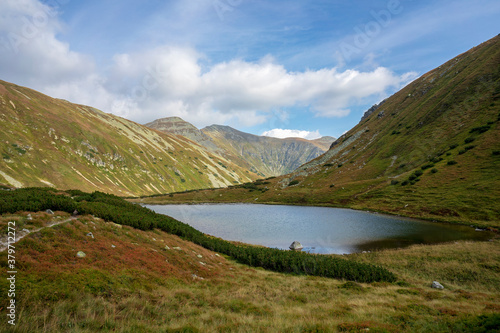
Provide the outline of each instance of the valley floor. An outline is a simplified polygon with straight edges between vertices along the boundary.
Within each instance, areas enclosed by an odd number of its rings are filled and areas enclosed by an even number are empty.
[[[161,231],[142,231],[89,216],[82,216],[49,228],[54,222],[67,220],[70,214],[58,212],[53,215],[40,212],[31,213],[33,220],[27,220],[27,213],[3,214],[0,220],[0,229],[6,235],[8,222],[15,221],[17,230],[40,230],[30,234],[15,244],[16,275],[16,326],[9,325],[4,314],[0,324],[0,330],[12,332],[91,332],[102,331],[125,332],[413,332],[485,332],[500,329],[500,239],[484,242],[460,242],[343,256],[349,260],[372,263],[387,268],[398,276],[398,282],[362,284],[326,278],[280,274],[238,264],[228,258]],[[4,250],[0,255],[3,276],[7,270],[7,254]],[[439,281],[446,289],[440,290],[430,288],[432,281]],[[0,307],[5,315],[8,298],[2,297]],[[8,290],[7,279],[0,280],[1,290]],[[76,258],[78,250],[86,254],[85,258]]]

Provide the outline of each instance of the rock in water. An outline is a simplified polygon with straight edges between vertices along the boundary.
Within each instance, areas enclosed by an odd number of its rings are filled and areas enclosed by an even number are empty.
[[[294,241],[290,246],[289,248],[292,250],[302,250],[303,248],[302,244],[300,242],[296,241]]]
[[[435,281],[433,281],[431,287],[431,288],[440,289],[444,289],[444,288],[439,282]]]

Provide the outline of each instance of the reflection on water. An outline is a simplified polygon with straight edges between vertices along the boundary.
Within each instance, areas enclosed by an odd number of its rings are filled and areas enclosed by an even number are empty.
[[[404,218],[339,208],[237,204],[205,204],[201,205],[145,205],[149,208],[159,213],[171,216],[207,234],[229,240],[285,249],[295,240],[301,242],[306,252],[328,254],[337,254],[405,247],[414,244],[429,244],[461,240],[488,240],[492,235],[488,232],[479,232],[470,227],[433,223]]]

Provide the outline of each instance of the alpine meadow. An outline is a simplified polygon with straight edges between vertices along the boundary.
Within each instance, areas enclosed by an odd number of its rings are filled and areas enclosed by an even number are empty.
[[[500,332],[500,34],[496,37],[500,4],[492,0],[475,3],[465,0],[432,2],[404,0],[343,2],[331,1],[150,1],[142,2],[3,0],[0,4],[0,213],[0,332],[201,332],[390,332]]]

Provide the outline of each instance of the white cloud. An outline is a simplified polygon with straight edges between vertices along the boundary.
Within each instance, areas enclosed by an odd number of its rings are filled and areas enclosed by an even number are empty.
[[[62,31],[62,26],[57,19],[57,13],[54,9],[35,0],[2,0],[0,7],[0,72],[4,78],[14,78],[34,88],[42,88],[67,82],[77,80],[82,76],[95,71],[94,65],[91,59],[84,55],[71,51],[69,45],[57,39],[56,34]]]
[[[36,0],[1,0],[0,5],[0,71],[2,79],[25,85],[55,97],[66,99],[76,103],[86,104],[143,123],[162,117],[177,115],[199,127],[216,123],[237,126],[251,126],[264,123],[273,117],[273,112],[289,108],[308,110],[319,117],[343,117],[350,113],[349,106],[358,103],[369,97],[383,95],[406,84],[414,77],[414,73],[407,73],[400,76],[385,68],[379,67],[371,71],[348,70],[340,71],[336,68],[291,72],[268,56],[257,62],[238,60],[216,63],[205,68],[201,65],[207,59],[193,48],[165,46],[114,55],[110,68],[99,69],[91,57],[71,50],[70,46],[56,37],[64,30],[56,11]]]
[[[259,62],[247,62],[240,60],[219,63],[202,71],[200,63],[201,55],[191,49],[185,48],[163,47],[139,53],[116,56],[110,82],[121,82],[114,92],[122,95],[122,99],[128,100],[131,107],[129,116],[135,119],[152,118],[176,114],[192,122],[205,118],[212,118],[211,123],[233,120],[248,126],[265,122],[269,117],[272,110],[297,106],[309,109],[318,116],[329,117],[342,117],[349,114],[349,104],[360,102],[367,97],[386,93],[389,88],[394,89],[410,81],[414,74],[397,75],[385,68],[380,67],[370,72],[351,70],[340,72],[335,68],[301,72],[289,72],[281,65],[273,62],[267,57]]]
[[[297,130],[287,129],[282,129],[276,128],[262,133],[262,136],[265,136],[277,138],[288,138],[293,137],[302,138],[310,140],[313,140],[322,137],[318,130],[314,131]]]

